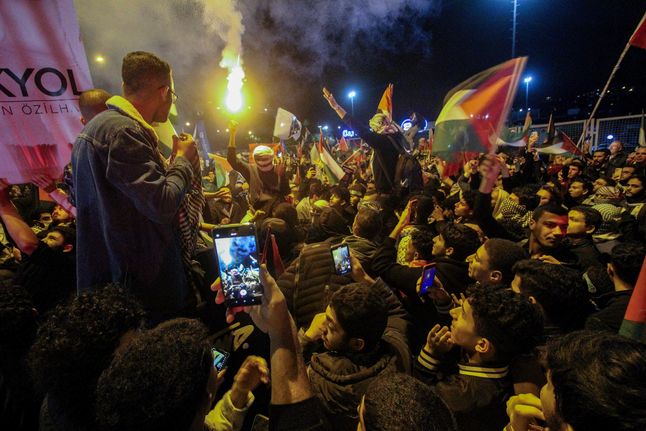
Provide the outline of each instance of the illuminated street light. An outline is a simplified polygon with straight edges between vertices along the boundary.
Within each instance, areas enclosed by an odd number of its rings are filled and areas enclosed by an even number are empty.
[[[188,128],[191,124],[190,122],[186,122],[185,124]]]
[[[526,87],[526,98],[525,109],[529,108],[528,107],[528,92],[529,84],[532,80],[532,78],[533,77],[529,76],[525,78],[524,78],[523,82],[525,83]]]
[[[356,96],[356,92],[354,91],[350,91],[348,94],[349,99],[350,97],[351,103],[351,112],[354,117],[354,99]]]
[[[96,63],[103,64],[105,61],[105,57],[101,55],[96,55],[94,60],[95,60]]]

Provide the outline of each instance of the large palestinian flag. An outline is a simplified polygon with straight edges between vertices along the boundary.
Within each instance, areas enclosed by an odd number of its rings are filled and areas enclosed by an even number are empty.
[[[486,70],[461,83],[447,94],[444,105],[435,123],[435,133],[433,145],[433,153],[448,162],[445,174],[452,175],[469,155],[495,150],[496,140],[513,102],[520,77],[527,61],[527,57],[519,57]]]

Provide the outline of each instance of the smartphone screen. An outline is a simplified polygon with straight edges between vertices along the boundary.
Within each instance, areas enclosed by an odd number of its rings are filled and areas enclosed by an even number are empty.
[[[221,371],[226,365],[228,361],[230,355],[227,351],[213,347],[211,350],[213,359],[213,366],[218,370],[216,371]]]
[[[263,291],[260,280],[257,242],[254,224],[240,224],[238,225],[229,225],[214,229],[213,234],[214,244],[226,306],[252,305],[261,303]]]
[[[422,280],[419,293],[420,296],[426,295],[429,289],[433,287],[436,272],[436,268],[435,264],[425,265],[422,275]]]
[[[352,272],[350,255],[348,245],[344,244],[340,244],[332,247],[331,249],[335,270],[338,275],[346,275]]]

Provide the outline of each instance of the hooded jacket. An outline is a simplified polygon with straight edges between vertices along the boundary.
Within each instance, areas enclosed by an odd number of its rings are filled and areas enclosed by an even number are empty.
[[[337,352],[327,352],[317,355],[313,355],[309,370],[309,376],[313,391],[321,401],[324,411],[330,422],[335,424],[338,430],[354,430],[358,421],[357,407],[372,380],[382,374],[391,374],[398,371],[397,362],[397,356],[392,347],[386,343],[381,343],[373,353],[358,358],[346,356]]]
[[[313,391],[320,400],[329,421],[342,430],[355,430],[358,419],[357,408],[371,381],[379,375],[400,372],[411,374],[413,365],[407,335],[410,328],[410,323],[408,315],[399,301],[388,286],[379,278],[372,287],[383,295],[388,305],[388,322],[380,343],[372,352],[356,355],[346,355],[332,351],[313,355],[308,372]]]

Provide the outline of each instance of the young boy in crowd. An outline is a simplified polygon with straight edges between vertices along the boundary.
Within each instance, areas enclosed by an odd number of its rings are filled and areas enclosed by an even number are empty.
[[[542,336],[543,325],[541,313],[526,299],[516,295],[511,291],[499,289],[475,289],[469,297],[450,312],[453,320],[450,328],[437,325],[429,332],[426,344],[417,359],[416,368],[419,377],[432,385],[454,413],[460,430],[501,430],[506,422],[504,402],[513,392],[508,365],[514,356],[530,351]]]

